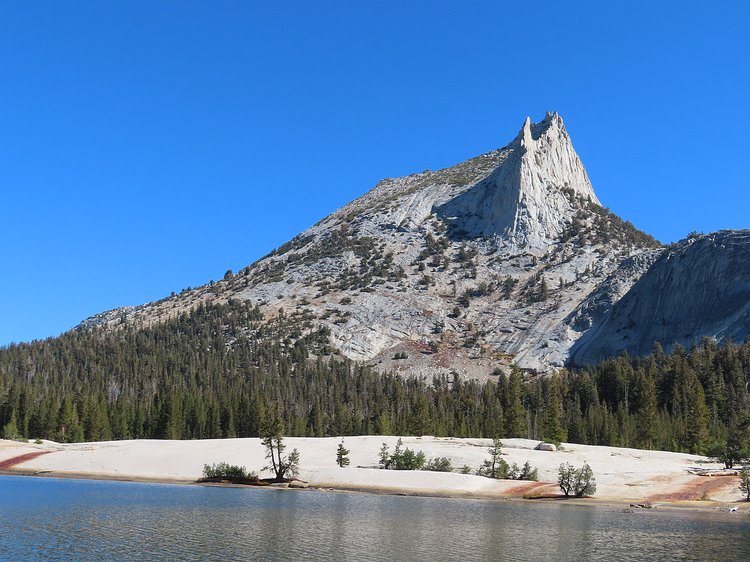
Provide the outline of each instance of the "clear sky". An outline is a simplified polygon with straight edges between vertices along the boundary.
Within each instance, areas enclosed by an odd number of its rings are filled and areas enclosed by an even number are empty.
[[[603,204],[666,243],[691,232],[750,227],[750,199],[746,169],[749,159],[750,3],[743,1],[472,2],[466,1],[326,2],[175,1],[37,2],[0,0],[0,235],[4,244],[0,264],[0,345],[55,335],[102,310],[151,301],[244,267],[374,185],[379,179],[444,167],[506,144],[516,135],[526,115],[538,122],[547,110],[559,110]]]

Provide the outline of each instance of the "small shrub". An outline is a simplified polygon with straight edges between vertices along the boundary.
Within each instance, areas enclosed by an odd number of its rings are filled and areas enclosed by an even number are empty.
[[[402,450],[402,440],[399,438],[393,453],[391,455],[387,444],[383,443],[379,453],[379,467],[382,469],[405,470],[421,470],[425,465],[425,454],[421,451],[416,452],[408,448]]]
[[[538,470],[530,465],[528,460],[520,469],[516,463],[510,465],[502,459],[498,459],[495,464],[494,473],[493,470],[491,460],[485,460],[482,465],[475,474],[482,476],[499,479],[523,480],[538,481]]]
[[[485,460],[477,471],[477,475],[495,479],[508,479],[510,468],[507,462],[502,459],[497,459],[494,463],[490,460]]]
[[[460,473],[466,475],[471,474],[471,467],[468,465],[463,465],[460,470]]]
[[[414,451],[408,448],[407,448],[398,456],[394,455],[395,458],[392,459],[392,468],[396,470],[421,470],[425,464],[425,454],[421,451]]]
[[[231,465],[224,462],[211,465],[205,464],[203,470],[203,477],[207,479],[243,479],[248,478],[248,474],[246,468],[241,466]]]
[[[424,467],[424,470],[428,471],[441,472],[452,472],[453,469],[450,458],[444,457],[438,457],[428,461]]]

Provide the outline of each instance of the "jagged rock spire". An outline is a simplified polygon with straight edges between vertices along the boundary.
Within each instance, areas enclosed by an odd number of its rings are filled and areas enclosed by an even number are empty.
[[[576,200],[599,204],[584,167],[573,147],[561,117],[556,113],[548,113],[540,123],[532,123],[527,117],[519,134],[508,147],[512,151],[506,160],[486,178],[465,192],[438,208],[439,214],[470,235],[481,236],[496,235],[522,246],[540,248],[557,239],[576,211]]]
[[[527,151],[525,162],[536,175],[536,179],[547,182],[549,186],[559,187],[569,187],[579,196],[598,204],[599,203],[584,167],[572,144],[571,140],[565,128],[562,117],[556,112],[547,112],[545,117],[540,123],[532,125],[528,116],[519,137],[523,146]]]

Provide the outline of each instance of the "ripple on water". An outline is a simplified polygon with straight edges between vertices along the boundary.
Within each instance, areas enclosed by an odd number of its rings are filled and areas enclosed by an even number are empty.
[[[515,503],[314,492],[125,483],[0,476],[0,560],[16,560],[420,560],[554,559],[559,560],[604,559],[750,559],[750,517],[741,514],[647,511],[625,514],[618,509],[582,507],[559,503]]]

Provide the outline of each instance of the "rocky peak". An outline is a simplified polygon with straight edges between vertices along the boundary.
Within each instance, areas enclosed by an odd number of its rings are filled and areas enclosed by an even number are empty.
[[[533,123],[527,118],[520,132],[508,148],[510,153],[488,176],[463,193],[437,208],[437,213],[453,227],[471,236],[498,236],[520,247],[542,249],[558,239],[575,214],[581,203],[599,204],[584,167],[574,148],[559,113],[548,113],[540,123]]]
[[[368,192],[322,220],[254,264],[223,280],[141,307],[111,311],[88,320],[82,327],[104,324],[119,326],[129,323],[147,325],[192,309],[204,302],[223,302],[232,297],[257,304],[266,318],[293,317],[302,330],[328,329],[332,349],[352,359],[370,362],[378,368],[417,375],[449,374],[454,369],[468,376],[484,376],[509,363],[541,371],[563,364],[570,348],[583,330],[605,314],[614,300],[629,289],[643,268],[619,267],[622,262],[655,246],[656,242],[601,207],[559,114],[549,112],[539,124],[527,119],[516,138],[506,146],[445,169],[385,179]],[[605,290],[594,291],[613,275]],[[577,309],[592,293],[596,297]]]
[[[576,195],[594,203],[600,204],[595,194],[585,169],[573,146],[564,124],[562,117],[556,112],[547,112],[546,116],[540,123],[532,125],[528,116],[519,137],[525,150],[524,161],[529,168],[536,176],[537,180],[559,188],[569,187]]]

